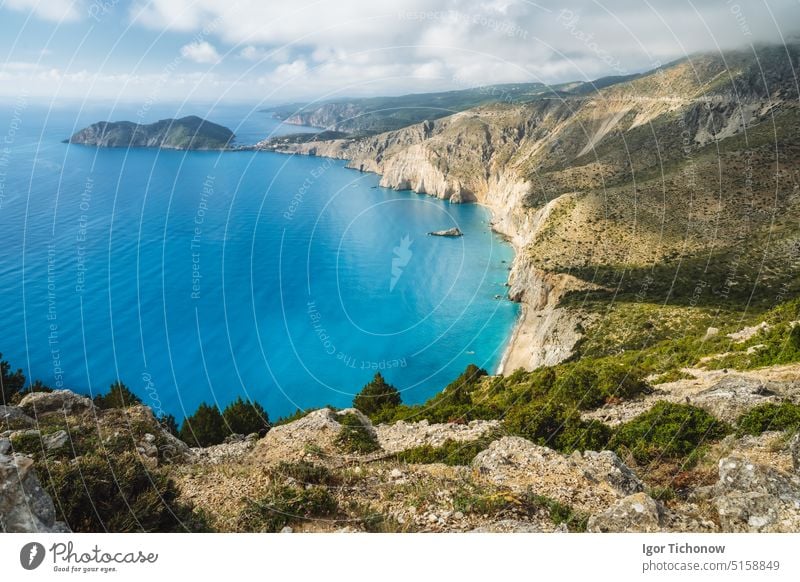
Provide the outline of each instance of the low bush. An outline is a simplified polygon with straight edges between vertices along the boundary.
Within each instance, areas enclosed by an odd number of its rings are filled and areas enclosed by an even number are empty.
[[[779,404],[771,403],[761,404],[741,414],[736,422],[737,433],[739,436],[746,435],[759,435],[766,431],[800,431],[800,406],[789,402],[784,402]]]
[[[673,369],[660,375],[651,381],[654,385],[673,382],[681,380],[688,380],[695,379],[695,376],[680,369]]]
[[[303,460],[295,463],[281,462],[274,468],[270,472],[273,479],[280,480],[292,479],[297,482],[304,485],[332,485],[336,483],[336,478],[326,467]]]
[[[504,427],[510,433],[525,438],[543,446],[547,446],[566,453],[578,450],[601,450],[606,448],[611,436],[611,430],[604,424],[598,421],[582,421],[576,410],[569,410],[566,406],[552,402],[545,403],[534,402],[511,409],[504,420]]]
[[[159,532],[208,531],[209,527],[204,517],[194,512],[190,506],[178,501],[178,492],[175,484],[162,469],[151,470],[142,465],[137,454],[132,451],[117,455],[101,456],[97,454],[86,454],[71,462],[42,464],[37,470],[44,487],[54,500],[59,519],[63,519],[73,532]]]
[[[396,459],[402,462],[422,464],[441,463],[449,465],[469,465],[476,455],[487,448],[496,437],[485,437],[480,439],[471,441],[456,441],[449,439],[440,446],[424,445],[400,452],[396,455]]]
[[[704,443],[716,441],[731,432],[731,428],[702,409],[689,405],[660,401],[649,410],[622,424],[615,430],[609,446],[621,453],[630,452],[638,463],[646,463],[660,458],[673,459],[684,459],[696,451]]]
[[[241,531],[254,532],[278,532],[289,524],[301,522],[317,518],[331,518],[336,514],[338,506],[336,501],[325,487],[318,486],[302,487],[297,487],[285,485],[278,485],[270,488],[264,496],[256,500],[249,500],[238,517],[238,526]]]
[[[373,452],[380,449],[379,443],[374,435],[367,427],[363,425],[359,417],[356,414],[350,413],[339,415],[338,420],[342,428],[336,438],[336,444],[343,452],[363,454]]]

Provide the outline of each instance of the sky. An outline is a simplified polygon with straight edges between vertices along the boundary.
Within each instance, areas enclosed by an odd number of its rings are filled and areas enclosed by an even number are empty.
[[[241,102],[261,104],[457,89],[504,82],[561,82],[640,72],[692,53],[730,49],[797,38],[800,21],[799,0],[537,0],[156,0],[0,0],[0,93],[6,101],[20,95],[47,101],[84,100]]]

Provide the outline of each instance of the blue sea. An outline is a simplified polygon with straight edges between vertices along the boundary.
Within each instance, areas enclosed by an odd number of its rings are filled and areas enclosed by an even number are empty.
[[[273,419],[309,407],[350,405],[353,396],[378,371],[400,389],[405,403],[419,403],[437,393],[472,362],[492,372],[498,365],[517,316],[517,306],[502,298],[514,250],[489,230],[489,211],[477,205],[453,205],[430,197],[378,187],[378,176],[347,169],[342,161],[259,152],[185,152],[147,149],[101,149],[60,143],[84,125],[105,119],[147,122],[195,113],[233,129],[240,144],[254,143],[267,136],[310,130],[282,125],[254,108],[62,104],[57,109],[13,99],[0,112],[0,319],[3,323],[0,351],[12,366],[52,387],[97,394],[121,380],[158,413],[172,413],[180,420],[204,401],[223,407],[238,396],[259,401]],[[427,232],[457,226],[466,234],[461,238],[431,237]]]

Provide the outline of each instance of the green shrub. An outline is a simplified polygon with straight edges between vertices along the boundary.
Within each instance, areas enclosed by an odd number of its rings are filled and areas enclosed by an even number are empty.
[[[553,396],[563,402],[567,402],[582,410],[594,409],[613,399],[629,399],[649,391],[649,387],[643,379],[643,371],[634,366],[625,365],[611,358],[587,359],[563,365],[553,386]]]
[[[376,438],[368,428],[363,425],[359,417],[355,414],[351,413],[347,413],[339,416],[337,420],[341,425],[341,429],[336,438],[336,444],[343,452],[364,454],[376,451],[380,448]]]
[[[629,451],[639,463],[645,463],[659,458],[682,459],[692,454],[704,443],[720,439],[732,430],[727,424],[718,420],[704,410],[688,405],[660,401],[648,411],[619,426],[614,433],[609,446],[619,452]]]
[[[541,445],[554,447],[555,439],[563,429],[566,422],[574,418],[577,414],[568,412],[565,406],[551,402],[545,403],[535,402],[514,408],[509,411],[504,420],[504,427],[511,434],[519,436]]]
[[[564,453],[570,453],[574,451],[599,451],[607,449],[613,430],[602,421],[594,420],[585,421],[573,418],[568,421],[557,435],[554,448]]]
[[[111,384],[108,394],[95,396],[93,400],[95,405],[101,409],[120,408],[124,408],[142,404],[141,399],[132,392],[127,386],[120,382],[116,382]]]
[[[315,486],[303,488],[284,485],[272,486],[263,497],[257,500],[248,500],[238,519],[239,529],[243,531],[260,532],[277,532],[287,525],[316,518],[330,518],[336,514],[338,507],[336,501],[325,487]]]
[[[759,435],[767,430],[780,431],[786,430],[794,432],[800,430],[800,406],[789,402],[784,402],[779,404],[767,403],[759,405],[741,414],[736,422],[737,434],[741,436],[746,434],[753,435]]]
[[[440,446],[424,445],[400,452],[396,455],[396,459],[402,462],[419,464],[442,463],[449,465],[469,465],[476,455],[487,448],[494,438],[485,437],[480,439],[471,441],[456,441],[449,439]]]
[[[680,369],[673,369],[662,374],[655,378],[651,383],[655,385],[665,383],[675,382],[681,380],[688,380],[695,379],[695,376]]]
[[[45,488],[54,500],[58,517],[66,522],[73,532],[155,532],[208,531],[208,525],[202,516],[193,512],[191,507],[178,501],[178,492],[175,484],[162,469],[149,469],[142,465],[137,454],[132,451],[103,457],[97,454],[86,454],[71,462],[41,464],[37,471]]]
[[[191,446],[195,446],[204,447],[222,443],[227,435],[223,418],[217,407],[209,405],[205,403],[201,403],[195,413],[185,419],[179,432],[179,438]]]
[[[226,427],[231,433],[236,434],[248,435],[252,433],[265,434],[270,427],[268,415],[261,405],[257,402],[246,402],[239,396],[235,401],[229,404],[225,409],[222,414]]]
[[[337,481],[335,477],[328,468],[304,460],[294,463],[282,462],[270,471],[273,478],[283,480],[292,479],[303,485],[334,485]]]
[[[488,515],[497,515],[503,513],[512,513],[530,518],[542,511],[546,511],[551,521],[557,525],[564,523],[573,531],[585,531],[588,517],[576,512],[570,507],[545,496],[536,494],[530,489],[519,494],[508,491],[480,492],[458,491],[453,498],[453,505],[455,510],[465,513]]]
[[[353,406],[360,411],[370,417],[383,412],[387,409],[393,408],[401,404],[401,397],[397,388],[386,382],[379,371],[370,382],[364,386],[360,392],[356,395],[353,401]]]

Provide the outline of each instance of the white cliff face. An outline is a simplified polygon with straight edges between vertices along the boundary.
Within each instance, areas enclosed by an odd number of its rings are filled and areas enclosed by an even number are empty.
[[[510,275],[510,299],[524,303],[521,320],[502,367],[504,371],[555,364],[570,356],[588,320],[579,310],[558,306],[565,293],[590,289],[595,286],[565,273],[594,266],[636,266],[686,252],[686,204],[681,194],[685,180],[682,171],[701,172],[705,158],[699,154],[688,162],[685,156],[711,140],[722,139],[743,131],[741,111],[750,122],[767,119],[775,107],[788,107],[755,90],[747,93],[752,101],[742,110],[732,92],[723,91],[715,79],[727,69],[722,61],[709,57],[704,69],[709,78],[700,80],[691,64],[679,63],[630,82],[612,86],[590,96],[544,98],[524,104],[495,104],[464,111],[451,116],[367,137],[294,143],[267,141],[257,146],[275,151],[347,159],[351,168],[380,174],[382,187],[413,190],[455,203],[478,202],[493,210],[492,227],[511,241],[517,252]],[[651,174],[654,168],[662,168],[658,187],[631,181],[634,174]],[[736,243],[736,221],[731,219],[729,231],[715,230],[715,237]],[[717,214],[736,217],[740,204],[734,199]],[[784,66],[780,82],[795,88],[793,78]],[[663,184],[675,186],[675,195],[661,196]],[[672,176],[662,174],[666,161],[675,162]],[[704,243],[700,233],[694,251],[703,253]],[[709,198],[696,204],[717,204]],[[630,217],[630,206],[638,209]],[[651,210],[658,203],[658,214]]]
[[[568,291],[587,287],[575,277],[542,271],[528,259],[525,249],[536,239],[551,213],[565,196],[558,197],[540,208],[529,207],[526,202],[531,193],[532,186],[510,161],[533,122],[520,113],[499,116],[493,108],[478,112],[468,112],[359,140],[345,139],[285,145],[274,149],[286,153],[322,156],[350,160],[347,167],[381,174],[380,186],[401,190],[411,190],[455,203],[476,202],[486,205],[493,211],[492,228],[512,242],[517,252],[509,278],[509,298],[524,304],[518,327],[500,369],[508,371],[521,367],[529,370],[544,365],[552,365],[568,358],[581,335],[579,329],[585,318],[583,314],[557,307],[558,301]]]

